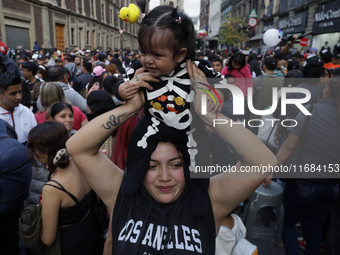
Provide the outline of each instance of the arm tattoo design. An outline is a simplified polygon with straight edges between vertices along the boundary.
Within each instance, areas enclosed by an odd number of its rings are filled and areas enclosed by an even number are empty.
[[[101,126],[102,128],[107,129],[112,129],[110,128],[115,127],[119,125],[120,125],[121,121],[120,119],[125,116],[126,116],[126,113],[124,113],[120,115],[116,118],[116,116],[115,115],[111,115],[109,118],[109,121],[107,121],[106,126],[103,124]]]

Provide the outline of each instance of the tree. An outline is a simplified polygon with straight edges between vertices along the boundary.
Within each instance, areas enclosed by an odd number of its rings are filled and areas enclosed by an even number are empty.
[[[219,40],[221,45],[230,45],[245,41],[247,39],[245,34],[242,28],[246,25],[243,19],[239,17],[235,18],[227,18],[220,28],[219,32],[220,40]]]

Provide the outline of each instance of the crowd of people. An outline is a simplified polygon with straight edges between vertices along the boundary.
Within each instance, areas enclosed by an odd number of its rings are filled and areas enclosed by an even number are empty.
[[[196,166],[208,161],[215,165],[235,165],[238,170],[243,166],[281,165],[301,148],[299,165],[332,165],[339,171],[340,157],[340,53],[310,49],[305,53],[290,50],[295,38],[284,47],[258,55],[248,46],[244,49],[232,48],[228,51],[195,52],[195,35],[192,22],[187,15],[169,6],[158,6],[145,17],[138,33],[139,50],[40,49],[36,42],[33,52],[17,47],[15,51],[0,41],[0,156],[7,155],[7,164],[0,163],[0,226],[7,226],[0,229],[0,254],[40,254],[41,250],[51,247],[63,254],[230,254],[239,243],[239,236],[245,237],[245,226],[233,210],[254,192],[259,185],[270,185],[271,181],[276,181],[284,187],[285,217],[282,236],[286,254],[299,254],[299,246],[304,248],[306,255],[319,254],[326,237],[322,233],[332,225],[332,254],[339,254],[340,222],[338,179],[301,177],[293,180],[275,178],[248,172],[243,178],[232,178],[226,173],[209,178],[195,179],[189,178]],[[272,95],[286,86],[307,89],[312,96],[303,104],[312,114],[311,119],[291,104],[282,112],[280,93]],[[25,221],[23,209],[39,203],[41,210],[41,225],[37,226],[38,246],[28,246],[32,233],[23,233]],[[219,83],[235,86],[243,93],[245,114],[234,114],[234,104],[237,99],[233,89],[213,89]],[[271,116],[279,123],[264,131],[264,117],[248,110],[252,107],[263,112],[277,102],[277,106]],[[202,115],[200,98],[209,87],[222,101],[208,99],[207,114]],[[215,125],[215,119],[225,119],[244,124],[231,126]],[[8,150],[6,139],[15,140],[22,152]],[[298,239],[294,225],[300,221],[303,226],[303,238]],[[305,96],[301,93],[288,93],[286,99],[300,99]],[[287,127],[281,123],[294,120],[298,125]],[[256,254],[256,247],[248,244],[249,254]],[[19,240],[19,231],[23,241],[25,246]],[[14,162],[27,162],[18,166]]]

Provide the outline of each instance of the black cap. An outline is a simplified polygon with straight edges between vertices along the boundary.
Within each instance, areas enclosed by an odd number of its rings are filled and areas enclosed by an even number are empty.
[[[275,69],[277,65],[277,59],[273,57],[268,57],[264,59],[263,64],[270,70],[275,70]]]
[[[37,61],[38,60],[45,60],[46,59],[44,55],[38,55]]]
[[[284,59],[288,59],[288,55],[286,53],[282,52],[278,52],[274,55],[274,59],[275,58],[278,60]]]
[[[234,54],[235,53],[239,51],[240,50],[236,47],[232,47],[231,50]]]

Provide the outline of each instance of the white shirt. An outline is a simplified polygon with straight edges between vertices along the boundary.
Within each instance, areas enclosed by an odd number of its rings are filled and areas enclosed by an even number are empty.
[[[13,114],[4,109],[0,107],[0,118],[9,123],[15,130],[18,136],[18,140],[21,144],[27,141],[30,130],[37,125],[37,123],[34,115],[30,110],[30,109],[25,106],[21,104],[19,104],[19,106],[14,108]]]

